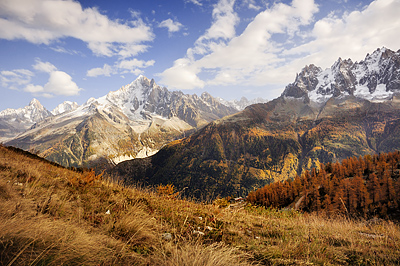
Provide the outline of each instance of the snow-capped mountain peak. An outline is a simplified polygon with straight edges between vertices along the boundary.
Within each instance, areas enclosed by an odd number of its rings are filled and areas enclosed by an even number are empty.
[[[400,93],[400,51],[394,52],[384,47],[375,51],[371,54],[367,54],[364,60],[355,63],[350,59],[342,60],[340,57],[331,67],[324,70],[313,65],[307,66],[297,75],[295,82],[288,85],[282,95],[286,97],[303,98],[307,101],[322,103],[326,102],[330,97],[338,97],[344,95],[353,95],[359,98],[366,99],[372,101],[380,101],[390,99],[395,92]]]
[[[9,108],[0,112],[0,118],[1,118],[14,121],[19,120],[30,123],[35,123],[40,121],[47,117],[52,115],[38,100],[34,98],[35,99],[32,99],[28,105],[22,108],[15,109],[11,109]]]
[[[241,99],[239,100],[235,100],[227,101],[221,98],[217,98],[217,100],[226,106],[228,106],[237,109],[238,111],[242,111],[243,110],[248,106],[253,104],[264,103],[268,102],[268,100],[261,98],[257,98],[250,100],[249,100],[245,97],[241,97]]]
[[[43,107],[37,99],[33,99],[28,105],[22,108],[14,109],[9,108],[0,112],[0,123],[4,128],[8,128],[9,130],[0,135],[0,139],[3,141],[15,136],[29,128],[34,124],[43,120],[48,117],[53,115],[47,109]]]
[[[55,108],[50,112],[54,115],[57,115],[77,109],[79,106],[76,102],[66,101],[60,104]]]
[[[29,106],[35,106],[40,108],[44,108],[43,107],[39,101],[35,98],[34,98],[30,101]]]
[[[129,117],[133,119],[139,119],[142,117],[141,112],[143,111],[145,103],[146,103],[153,89],[159,87],[154,81],[155,80],[150,80],[141,74],[136,80],[129,84],[120,88],[119,90],[110,92],[106,96],[106,100],[122,108],[123,112]]]

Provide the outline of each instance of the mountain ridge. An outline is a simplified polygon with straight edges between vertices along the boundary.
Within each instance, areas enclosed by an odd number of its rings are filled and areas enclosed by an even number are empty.
[[[331,67],[324,70],[312,64],[304,67],[301,72],[296,75],[295,81],[287,86],[282,94],[284,96],[298,98],[305,97],[305,101],[312,101],[318,103],[326,102],[330,97],[337,97],[341,95],[353,95],[357,97],[373,101],[382,101],[390,99],[394,92],[398,92],[400,84],[400,50],[395,52],[384,47],[378,49],[371,54],[367,54],[364,60],[355,63],[350,59],[342,60],[340,57]]]
[[[110,163],[115,164],[123,160],[152,155],[170,141],[190,134],[199,128],[214,120],[238,112],[235,108],[226,106],[207,93],[203,93],[201,96],[185,94],[179,91],[170,91],[166,88],[158,86],[154,81],[140,75],[135,81],[97,99],[91,98],[84,104],[78,107],[73,103],[65,102],[56,108],[65,111],[57,115],[52,115],[34,124],[31,129],[8,141],[6,145],[13,145],[27,150],[32,149],[38,150],[40,155],[65,166],[92,166],[92,163],[106,165]]]
[[[354,94],[360,86],[366,86],[368,78],[360,82],[361,78],[353,79],[348,71],[350,66],[354,65],[351,60],[339,60],[335,63],[333,68],[324,71],[316,66],[306,66],[293,83],[288,85],[280,97],[264,104],[251,105],[239,113],[214,121],[187,138],[171,143],[152,156],[146,159],[126,161],[118,165],[111,171],[127,183],[139,182],[150,185],[172,183],[180,189],[184,189],[188,196],[202,198],[222,196],[246,196],[248,192],[269,183],[295,177],[305,170],[314,167],[318,168],[320,163],[335,162],[350,157],[389,151],[400,149],[400,120],[398,115],[400,110],[400,86],[385,88],[385,97],[369,97],[365,95]],[[391,76],[383,71],[367,72],[377,77],[375,89],[367,92],[372,95],[383,84],[396,84],[400,79],[397,61],[399,53],[379,49],[373,53],[373,58],[384,58],[373,62],[381,62],[380,68],[397,72]],[[397,57],[388,61],[384,54],[390,54]],[[331,83],[320,83],[326,77]],[[376,65],[370,68],[376,70]]]

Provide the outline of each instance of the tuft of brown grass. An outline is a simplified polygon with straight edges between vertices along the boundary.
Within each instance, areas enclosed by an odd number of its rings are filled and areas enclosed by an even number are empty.
[[[292,210],[277,210],[247,205],[234,207],[229,205],[198,203],[179,198],[169,186],[155,191],[125,186],[95,175],[90,171],[83,172],[71,171],[0,146],[0,265],[253,265],[400,265],[400,225],[387,221],[380,220],[373,222],[358,220],[350,220],[344,217],[329,218],[315,214],[306,215]]]
[[[228,247],[221,243],[216,243],[206,246],[203,245],[197,242],[188,242],[181,246],[165,247],[162,251],[162,257],[155,258],[153,263],[158,265],[173,266],[228,266],[236,265],[239,266],[252,265],[256,265],[247,261],[249,256],[239,252],[237,248]]]

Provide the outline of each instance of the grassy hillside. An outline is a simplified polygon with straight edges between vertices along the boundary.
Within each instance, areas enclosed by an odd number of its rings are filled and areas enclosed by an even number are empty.
[[[310,214],[302,214],[291,210],[280,211],[242,204],[229,204],[221,199],[211,204],[201,203],[180,199],[170,186],[160,187],[154,191],[124,187],[106,180],[105,176],[96,176],[92,171],[78,172],[65,169],[23,151],[0,146],[0,265],[258,265],[400,265],[400,230],[399,225],[384,221],[356,221],[338,217],[328,219]]]

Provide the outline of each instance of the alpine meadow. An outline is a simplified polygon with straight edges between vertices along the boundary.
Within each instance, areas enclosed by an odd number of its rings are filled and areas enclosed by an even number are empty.
[[[95,266],[120,265],[215,266],[250,265],[400,265],[400,37],[400,0],[242,0],[107,1],[59,0],[0,0],[0,265],[14,266],[75,265]]]

